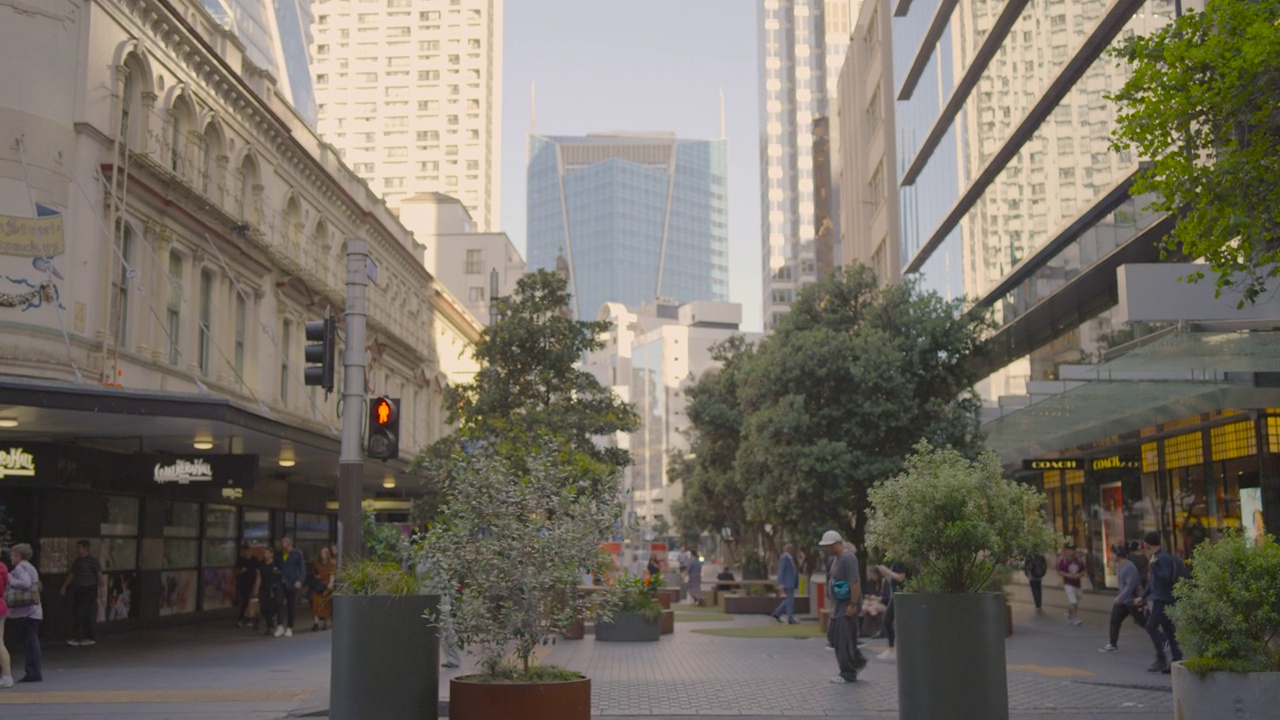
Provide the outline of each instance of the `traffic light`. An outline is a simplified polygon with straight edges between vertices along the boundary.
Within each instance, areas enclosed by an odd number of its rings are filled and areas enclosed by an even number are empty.
[[[305,338],[308,343],[316,343],[305,345],[304,356],[307,366],[304,370],[304,385],[321,387],[327,392],[332,392],[334,388],[336,337],[336,320],[332,315],[325,319],[307,322],[304,326]]]
[[[398,457],[399,413],[400,399],[379,397],[372,400],[369,406],[369,423],[367,447],[367,456],[372,459],[394,459]]]

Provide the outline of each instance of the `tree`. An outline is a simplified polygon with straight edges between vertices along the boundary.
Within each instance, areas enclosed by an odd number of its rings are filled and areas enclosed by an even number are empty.
[[[596,438],[633,430],[639,425],[635,411],[577,365],[586,353],[601,346],[597,336],[608,328],[608,322],[575,321],[568,313],[569,296],[565,279],[548,271],[536,271],[520,279],[512,295],[496,300],[499,320],[488,327],[475,345],[475,356],[482,366],[473,382],[449,389],[449,422],[459,424],[458,432],[425,449],[416,462],[431,466],[438,472],[448,472],[450,458],[459,451],[472,451],[481,445],[489,448],[519,473],[534,448],[552,447],[568,485],[586,482],[593,487],[631,463],[626,449],[597,445]]]
[[[980,453],[979,400],[971,389],[979,378],[973,368],[990,321],[984,314],[962,314],[961,301],[947,302],[912,279],[882,289],[870,267],[859,265],[837,270],[826,279],[804,289],[773,335],[763,340],[738,372],[738,400],[742,417],[740,441],[734,461],[738,485],[746,489],[746,512],[753,521],[771,523],[778,533],[805,540],[820,537],[822,530],[837,529],[860,546],[868,510],[867,492],[874,483],[897,474],[914,445],[923,438],[935,446],[952,446],[970,458]]]
[[[1132,66],[1132,76],[1111,98],[1122,105],[1112,137],[1116,150],[1135,149],[1140,157],[1153,159],[1151,166],[1140,173],[1131,190],[1134,195],[1154,193],[1151,209],[1178,216],[1175,230],[1163,241],[1162,252],[1180,251],[1191,258],[1204,257],[1217,277],[1217,291],[1227,288],[1241,291],[1244,302],[1253,302],[1265,291],[1269,279],[1280,273],[1280,103],[1280,0],[1210,0],[1203,12],[1188,12],[1148,37],[1132,37],[1118,47],[1114,54]],[[1194,273],[1188,280],[1200,280],[1204,273]]]

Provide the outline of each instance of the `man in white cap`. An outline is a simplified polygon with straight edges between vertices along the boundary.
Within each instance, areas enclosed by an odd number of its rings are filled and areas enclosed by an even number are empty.
[[[827,579],[827,596],[834,601],[828,636],[834,646],[840,674],[832,679],[832,683],[849,683],[856,682],[858,671],[865,667],[866,661],[857,648],[856,611],[860,604],[860,571],[856,554],[847,548],[839,532],[831,530],[825,532],[819,544],[833,559]]]

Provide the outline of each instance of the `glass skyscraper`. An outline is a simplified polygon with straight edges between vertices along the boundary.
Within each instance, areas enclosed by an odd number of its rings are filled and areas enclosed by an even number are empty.
[[[204,7],[220,23],[235,34],[244,45],[247,56],[255,64],[275,77],[281,90],[307,124],[312,128],[316,127],[318,111],[310,65],[311,26],[313,21],[310,0],[202,0]]]
[[[568,261],[574,316],[594,320],[605,301],[639,305],[661,298],[681,302],[728,299],[727,148],[726,140],[681,140],[670,134],[595,134],[582,137],[531,135],[529,140],[527,213],[528,260],[530,269],[555,269],[558,255]]]

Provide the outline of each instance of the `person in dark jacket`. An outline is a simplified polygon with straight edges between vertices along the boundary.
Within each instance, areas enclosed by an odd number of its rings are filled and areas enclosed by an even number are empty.
[[[1178,561],[1162,549],[1160,533],[1152,531],[1144,536],[1144,550],[1149,558],[1149,580],[1143,596],[1144,603],[1150,608],[1146,628],[1155,648],[1155,660],[1147,671],[1154,672],[1171,673],[1170,662],[1181,661],[1182,653],[1176,639],[1176,628],[1166,612],[1167,607],[1174,604],[1173,588],[1178,578]],[[1165,649],[1167,643],[1171,658],[1166,658]]]
[[[241,545],[235,567],[236,579],[237,602],[239,613],[237,627],[246,627],[253,623],[249,617],[249,608],[258,575],[259,560],[253,556],[251,546],[246,543]]]
[[[70,590],[72,613],[71,638],[67,640],[67,644],[73,646],[90,646],[95,644],[95,627],[97,616],[99,590],[102,574],[101,566],[98,560],[90,554],[90,543],[86,540],[78,540],[75,545],[77,555],[68,571],[60,592],[65,598]]]
[[[1119,633],[1125,617],[1133,617],[1135,624],[1145,628],[1145,615],[1138,603],[1140,587],[1137,567],[1128,558],[1128,547],[1124,544],[1116,544],[1112,549],[1119,589],[1113,604],[1111,612],[1108,644],[1100,648],[1101,652],[1117,652]]]
[[[284,592],[283,576],[270,548],[266,548],[262,560],[256,567],[257,578],[255,584],[259,601],[260,618],[265,622],[266,628],[265,635],[278,637],[283,634],[283,625],[279,624],[281,605],[283,604]],[[257,620],[253,627],[257,630]]]
[[[294,547],[292,539],[286,536],[281,539],[281,550],[276,562],[280,569],[284,581],[285,622],[277,628],[277,637],[282,634],[286,637],[292,637],[292,630],[295,620],[297,600],[306,574],[306,564],[302,552]]]

